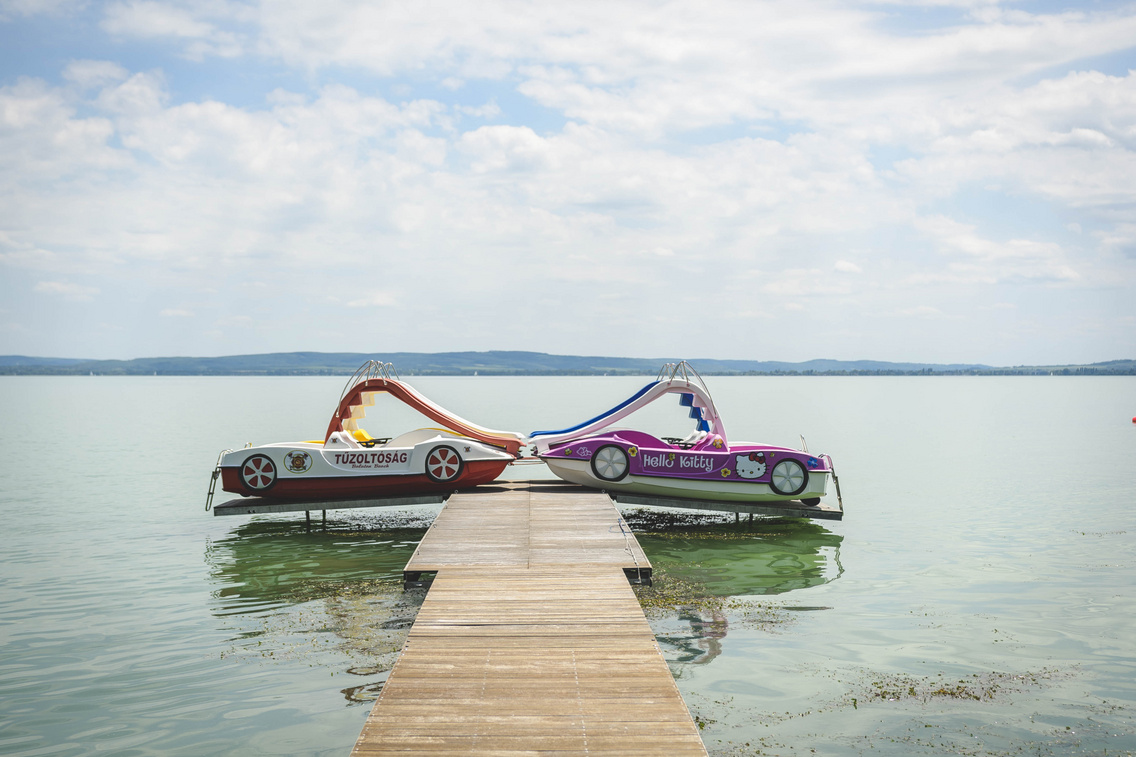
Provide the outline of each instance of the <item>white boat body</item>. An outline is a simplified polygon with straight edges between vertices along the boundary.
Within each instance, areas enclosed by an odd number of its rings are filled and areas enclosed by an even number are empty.
[[[325,443],[313,442],[296,442],[274,443],[227,452],[221,459],[222,467],[236,467],[253,454],[265,454],[278,463],[282,475],[312,478],[370,475],[404,475],[419,474],[424,470],[426,454],[436,445],[444,444],[455,448],[464,462],[493,461],[513,461],[513,456],[471,439],[438,429],[418,429],[401,435],[384,444],[365,447],[346,432],[335,432]],[[292,449],[308,454],[287,457]]]

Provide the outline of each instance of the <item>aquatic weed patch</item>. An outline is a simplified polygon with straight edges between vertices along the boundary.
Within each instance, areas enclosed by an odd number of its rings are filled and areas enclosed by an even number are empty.
[[[645,613],[650,617],[685,612],[728,615],[733,622],[742,622],[757,626],[772,626],[792,622],[793,616],[781,604],[757,602],[746,598],[724,597],[713,594],[705,583],[679,574],[665,566],[655,566],[652,576],[652,586],[636,585],[633,589]],[[697,563],[682,568],[700,568]]]
[[[877,728],[871,732],[848,738],[851,744],[863,751],[909,755],[961,755],[968,757],[1059,757],[1072,754],[1129,756],[1136,754],[1136,729],[1133,725],[1131,708],[1103,701],[1086,703],[1068,702],[1060,715],[1043,715],[1037,712],[1016,722],[992,721],[975,721],[969,717],[941,712],[907,720],[901,728]]]
[[[740,599],[733,599],[726,603],[726,608],[730,617],[735,618],[735,625],[740,625],[747,628],[754,628],[768,632],[776,632],[797,621],[797,609],[770,603],[761,603]]]
[[[346,581],[306,579],[298,581],[288,588],[287,593],[281,595],[279,600],[294,604],[300,604],[321,599],[333,601],[343,601],[368,597],[378,597],[393,598],[402,593],[401,582],[388,578],[366,580]]]
[[[749,599],[725,598],[712,595],[698,582],[685,579],[663,569],[656,569],[654,586],[634,588],[662,651],[676,677],[682,677],[685,665],[701,665],[709,663],[722,653],[724,641],[732,629],[748,628],[769,632],[778,631],[797,618],[779,605],[755,602]]]
[[[1037,671],[1028,671],[1020,673],[992,672],[975,673],[968,676],[958,677],[941,673],[933,676],[913,676],[905,674],[877,674],[865,673],[862,679],[854,684],[846,697],[846,703],[854,708],[874,702],[916,701],[925,704],[937,699],[977,702],[992,701],[1004,695],[1044,685],[1051,680],[1068,675],[1048,668]]]
[[[671,530],[697,528],[714,524],[724,523],[727,517],[725,513],[709,512],[688,512],[672,510],[638,508],[622,512],[624,520],[634,530],[638,532],[659,532]]]
[[[648,586],[639,585],[633,587],[641,606],[647,614],[667,614],[685,609],[709,612],[720,611],[726,603],[722,597],[713,596],[703,583],[681,577],[661,566],[655,566],[652,575],[652,585]]]
[[[835,671],[828,675],[837,683],[852,682],[847,695],[827,700],[809,697],[790,710],[783,707],[781,697],[768,698],[760,708],[738,708],[736,703],[696,694],[688,698],[688,706],[708,723],[703,737],[710,755],[778,755],[847,754],[900,756],[961,755],[968,757],[1056,757],[1067,754],[1136,755],[1136,731],[1130,707],[1112,701],[1083,702],[1075,692],[1061,692],[1062,683],[1078,674],[1074,671],[1045,668],[1017,673],[994,671],[961,675],[945,673],[929,675],[883,674],[863,669]]]
[[[334,520],[328,520],[327,529],[338,533],[367,535],[376,533],[391,534],[428,530],[442,506],[437,506],[421,506],[411,509],[396,509],[365,512],[343,510],[337,511]]]
[[[667,511],[637,509],[622,513],[624,519],[635,533],[665,539],[709,539],[720,540],[751,539],[755,537],[783,537],[791,534],[802,525],[799,519],[759,516],[755,519],[747,516],[738,519],[731,513]]]
[[[332,677],[343,673],[385,679],[403,646],[425,594],[421,591],[403,591],[400,582],[378,580],[342,583],[333,586],[324,581],[297,585],[291,599],[308,598],[289,607],[255,618],[257,628],[237,633],[231,647],[220,656],[275,662],[307,663],[309,667],[328,667]],[[370,701],[381,687],[381,680],[340,689],[349,702]]]

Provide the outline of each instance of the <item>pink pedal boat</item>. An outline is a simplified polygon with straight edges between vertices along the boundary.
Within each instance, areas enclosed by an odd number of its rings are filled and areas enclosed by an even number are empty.
[[[807,505],[818,505],[826,492],[828,479],[835,476],[830,456],[784,447],[746,442],[728,442],[724,426],[702,378],[686,361],[664,366],[656,380],[643,387],[638,393],[599,416],[566,430],[533,432],[528,439],[538,455],[556,475],[567,481],[613,492],[632,492],[659,496],[717,501],[765,503],[798,500]],[[679,394],[680,404],[689,407],[697,426],[686,438],[658,438],[641,431],[609,428],[630,414],[667,394]]]
[[[392,364],[369,360],[348,381],[322,441],[276,443],[221,453],[213,479],[220,475],[223,490],[242,495],[294,501],[341,500],[452,491],[493,481],[518,455],[524,439],[520,434],[483,428],[446,411],[394,376]],[[393,438],[374,438],[358,424],[378,393],[389,394],[445,428],[420,428]]]

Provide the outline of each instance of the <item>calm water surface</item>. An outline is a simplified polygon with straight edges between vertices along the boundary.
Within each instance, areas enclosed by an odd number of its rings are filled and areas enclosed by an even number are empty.
[[[708,383],[733,438],[797,445],[803,432],[812,451],[832,453],[845,491],[845,522],[764,521],[644,533],[640,540],[662,574],[722,598],[720,604],[661,613],[651,620],[711,754],[1047,755],[1136,753],[1136,472],[1136,378],[1057,378],[709,378]],[[0,515],[0,754],[27,755],[347,755],[422,598],[399,590],[400,570],[437,508],[329,512],[328,528],[305,531],[302,516],[214,517],[203,509],[209,473],[221,448],[321,436],[343,378],[0,377]],[[419,378],[412,383],[442,405],[486,425],[521,431],[568,426],[621,400],[645,382],[638,378]],[[647,430],[686,430],[677,408],[661,407],[635,421]],[[364,425],[374,432],[428,425],[398,408],[378,408],[389,418]],[[546,475],[542,466],[510,471],[516,479]]]

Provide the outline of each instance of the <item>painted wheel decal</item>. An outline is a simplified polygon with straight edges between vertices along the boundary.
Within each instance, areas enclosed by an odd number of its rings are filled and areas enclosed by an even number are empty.
[[[264,455],[253,455],[242,464],[240,471],[240,477],[245,486],[256,492],[264,492],[271,488],[277,480],[277,469],[275,463],[268,457]]]
[[[605,445],[595,452],[591,464],[592,470],[596,477],[604,481],[619,481],[626,477],[629,471],[629,458],[622,448],[614,445]]]
[[[808,481],[808,475],[802,464],[792,458],[786,458],[777,463],[773,468],[771,474],[771,488],[777,493],[783,495],[796,495],[806,488]]]
[[[461,458],[453,448],[446,446],[439,446],[432,449],[427,457],[425,470],[428,477],[435,482],[448,482],[454,480],[460,475],[463,465]]]

